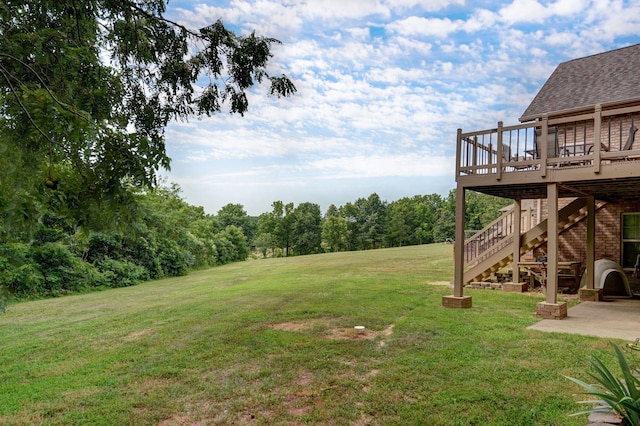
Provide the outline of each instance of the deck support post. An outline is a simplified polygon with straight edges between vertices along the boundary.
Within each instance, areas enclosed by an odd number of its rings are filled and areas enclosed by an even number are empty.
[[[584,279],[585,284],[584,288],[579,289],[579,296],[581,301],[599,301],[601,298],[601,292],[595,290],[595,276],[594,272],[595,262],[595,226],[596,222],[595,217],[595,199],[592,195],[587,198],[587,225],[586,260]]]
[[[590,289],[594,289],[594,275],[595,253],[595,226],[596,222],[595,217],[595,199],[592,195],[587,198],[587,238],[586,265],[585,278],[586,288]]]
[[[513,248],[512,280],[513,283],[520,283],[520,278],[519,265],[520,259],[521,227],[521,217],[522,213],[521,204],[521,200],[514,200],[513,217],[513,240],[512,244]]]
[[[558,233],[559,229],[558,194],[558,183],[549,183],[547,186],[547,200],[548,212],[547,233],[548,237],[547,244],[547,263],[546,302],[541,302],[537,304],[536,311],[536,315],[548,319],[562,319],[567,317],[567,307],[566,302],[558,303],[557,300],[558,276]]]
[[[547,186],[547,195],[548,217],[547,232],[548,236],[547,247],[547,263],[546,292],[546,299],[547,303],[557,303],[558,273],[558,224],[559,220],[558,215],[558,187],[557,183],[549,183]]]
[[[456,191],[456,222],[454,248],[454,294],[451,296],[443,296],[442,303],[443,307],[458,308],[470,308],[472,304],[471,296],[463,296],[464,278],[464,251],[465,235],[464,231],[465,227],[465,187],[458,183]]]

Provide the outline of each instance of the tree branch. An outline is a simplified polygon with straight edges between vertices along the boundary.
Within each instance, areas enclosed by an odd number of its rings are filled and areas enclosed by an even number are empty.
[[[69,158],[74,162],[79,174],[86,183],[86,176],[82,172],[82,170],[73,156],[70,151],[68,151],[64,145],[55,141],[39,127],[20,98],[11,81],[11,77],[7,70],[0,64],[0,72],[6,81],[10,91],[11,91],[21,109],[25,114],[32,125],[48,142],[51,145],[58,146],[65,154]]]
[[[42,86],[52,99],[52,100],[65,110],[70,113],[90,123],[91,121],[89,117],[81,114],[71,107],[60,101],[50,89],[46,83],[42,78],[38,72],[34,70],[31,66],[18,58],[9,54],[4,53],[0,53],[0,57],[5,57],[17,62],[26,68],[35,75],[38,80]],[[7,70],[3,66],[4,71],[10,75]],[[7,80],[9,84],[11,83]]]

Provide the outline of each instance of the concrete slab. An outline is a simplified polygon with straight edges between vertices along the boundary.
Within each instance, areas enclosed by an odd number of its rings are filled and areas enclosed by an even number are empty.
[[[633,341],[640,336],[640,299],[613,299],[599,302],[583,302],[568,309],[568,316],[564,319],[558,320],[544,319],[529,327],[529,329],[550,332],[568,333],[608,338],[615,338]]]

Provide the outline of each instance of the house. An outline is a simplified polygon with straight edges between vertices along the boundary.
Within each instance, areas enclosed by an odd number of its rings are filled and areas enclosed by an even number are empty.
[[[495,128],[476,131],[458,129],[456,151],[457,212],[464,212],[466,191],[475,191],[514,200],[513,208],[484,230],[465,240],[464,214],[456,214],[454,294],[443,298],[443,306],[458,308],[471,307],[472,299],[463,294],[465,284],[485,280],[499,270],[509,270],[514,284],[519,284],[528,262],[542,266],[547,299],[537,305],[537,314],[545,318],[565,318],[567,304],[558,302],[558,291],[564,277],[583,280],[579,296],[584,300],[600,300],[602,291],[594,286],[594,265],[597,259],[606,258],[619,264],[631,275],[640,249],[640,140],[640,71],[640,44],[631,46],[562,63],[555,70],[519,119],[521,124],[505,126],[500,121]],[[545,262],[529,262],[543,254],[547,254]]]

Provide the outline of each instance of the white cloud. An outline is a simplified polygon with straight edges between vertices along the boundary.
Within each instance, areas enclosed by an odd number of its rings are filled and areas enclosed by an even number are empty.
[[[552,11],[535,0],[514,0],[512,3],[498,12],[502,20],[510,24],[525,22],[543,23],[548,17],[552,15]]]
[[[433,193],[432,183],[453,184],[456,128],[460,127],[467,131],[494,127],[499,120],[512,125],[559,62],[640,41],[640,2],[636,0],[516,0],[496,5],[484,0],[480,6],[459,0],[216,0],[204,0],[187,10],[185,1],[176,0],[184,9],[169,11],[196,28],[221,18],[239,32],[255,29],[258,34],[278,38],[284,43],[274,47],[269,73],[285,73],[293,79],[299,93],[288,99],[265,98],[265,87],[249,93],[250,111],[242,118],[223,113],[211,118],[172,124],[167,130],[167,147],[175,162],[171,175],[196,202],[224,205],[228,202],[264,203],[263,212],[273,200],[297,196],[301,201],[336,202],[332,194],[365,196],[386,187],[390,201],[406,194],[398,189],[409,186],[414,193]]]
[[[401,176],[405,177],[418,176],[440,176],[448,174],[454,169],[455,159],[451,157],[434,157],[417,153],[399,155],[357,155],[345,157],[323,159],[313,163],[313,169],[325,170],[336,178],[373,177],[382,177]]]
[[[464,22],[460,20],[453,21],[448,18],[429,18],[414,16],[393,22],[387,26],[389,30],[402,35],[423,36],[434,36],[443,38],[463,27]]]

